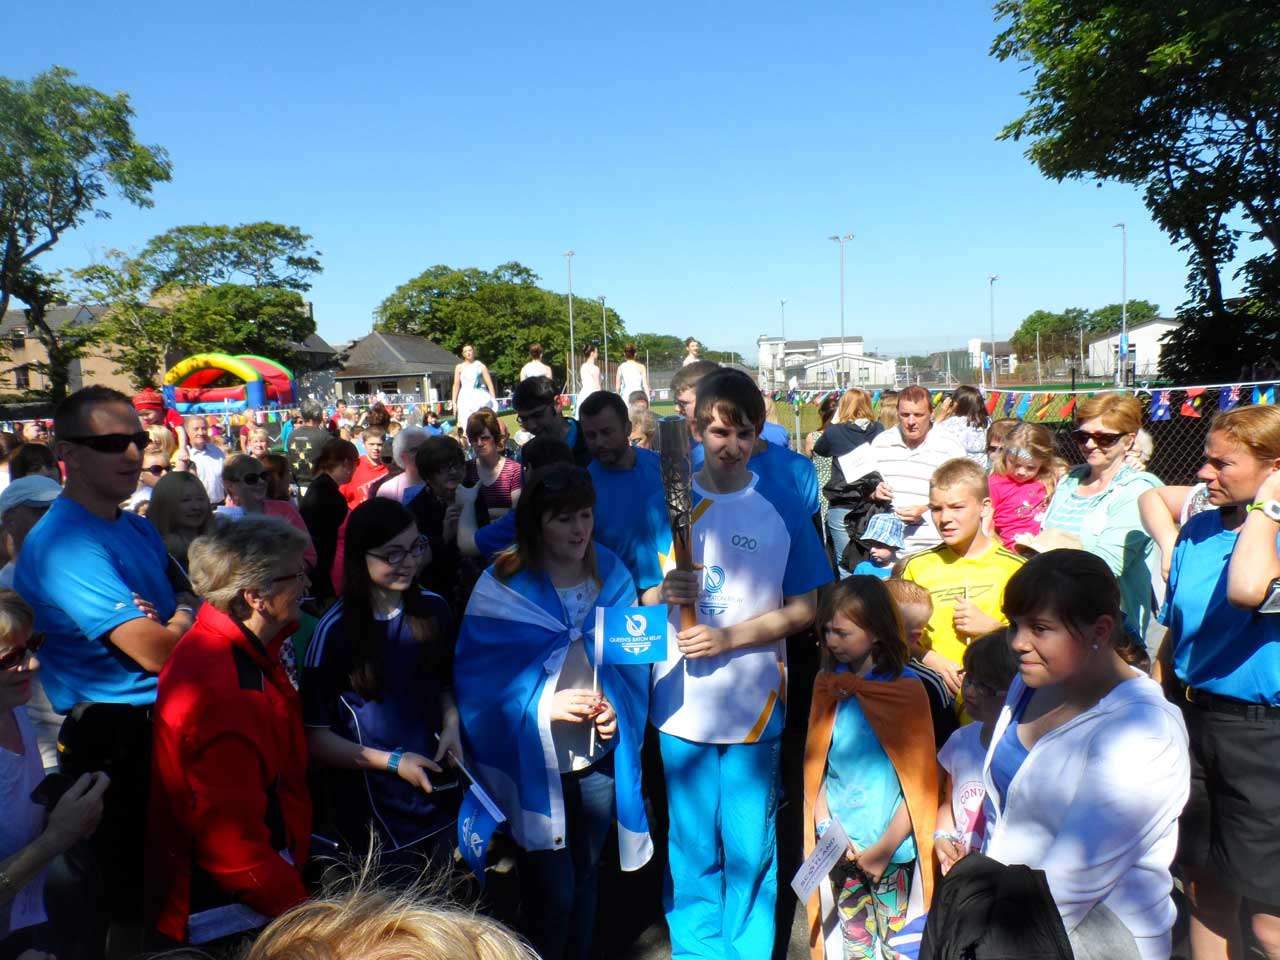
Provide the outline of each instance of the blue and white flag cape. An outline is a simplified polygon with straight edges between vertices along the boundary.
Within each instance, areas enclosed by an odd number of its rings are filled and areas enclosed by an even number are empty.
[[[595,615],[587,613],[584,632],[565,624],[562,603],[546,574],[522,570],[504,583],[488,569],[477,583],[461,623],[454,664],[454,690],[468,766],[508,819],[513,838],[526,850],[564,849],[567,834],[559,768],[551,731],[551,702],[570,641],[583,636],[588,659],[594,662]],[[617,744],[613,752],[620,863],[623,870],[637,870],[649,860],[653,849],[643,805],[640,757],[649,699],[649,670],[603,664],[598,669],[603,693],[617,711]],[[595,548],[603,584],[596,603],[601,606],[630,606],[637,594],[630,573],[614,554],[597,544]]]

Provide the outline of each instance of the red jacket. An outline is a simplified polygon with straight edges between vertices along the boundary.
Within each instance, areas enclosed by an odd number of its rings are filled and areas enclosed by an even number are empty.
[[[240,902],[267,916],[276,916],[307,897],[301,874],[310,842],[312,811],[307,782],[307,754],[300,699],[279,662],[279,648],[293,630],[284,630],[267,650],[227,614],[206,603],[160,673],[155,712],[146,879],[147,919],[160,934],[185,942],[189,913],[218,903]]]
[[[371,462],[368,456],[364,455],[360,457],[351,480],[339,488],[347,501],[349,509],[353,509],[368,499],[369,489],[374,482],[388,473],[388,467],[381,462],[375,463]]]

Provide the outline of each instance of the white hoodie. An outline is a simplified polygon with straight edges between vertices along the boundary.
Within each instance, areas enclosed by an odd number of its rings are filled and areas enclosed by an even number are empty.
[[[984,765],[984,781],[995,812],[995,822],[988,825],[987,855],[1005,864],[1023,864],[1043,871],[1069,933],[1098,902],[1104,903],[1133,934],[1144,960],[1168,960],[1174,913],[1170,868],[1177,846],[1177,821],[1189,794],[1188,735],[1179,709],[1166,701],[1157,683],[1136,671],[1133,679],[1120,683],[1094,707],[1044,736],[1033,746],[1011,782],[1002,805],[990,774],[992,754],[1012,719],[1012,709],[1027,687],[1016,677],[995,728]]]

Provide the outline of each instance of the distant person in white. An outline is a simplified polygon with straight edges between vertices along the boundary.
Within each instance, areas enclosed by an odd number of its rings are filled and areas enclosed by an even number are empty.
[[[643,392],[648,398],[649,394],[648,372],[646,366],[636,360],[637,350],[635,343],[627,343],[624,347],[624,361],[618,366],[616,376],[616,392],[627,401],[634,392]]]
[[[931,403],[928,390],[912,384],[898,394],[898,426],[881,432],[870,444],[883,480],[873,493],[873,499],[891,504],[895,513],[906,525],[902,557],[935,546],[942,541],[928,511],[929,481],[934,472],[943,462],[966,455],[964,449],[954,439],[931,431]]]
[[[529,348],[529,361],[522,366],[519,376],[520,381],[534,377],[543,377],[552,378],[552,369],[542,361],[543,353],[543,346],[539,343],[532,343]]]
[[[188,416],[185,422],[189,443],[188,449],[192,468],[206,490],[211,504],[215,506],[226,500],[222,477],[225,455],[221,448],[211,442],[208,424],[205,416]]]
[[[685,344],[687,353],[682,362],[682,366],[686,366],[692,363],[697,362],[700,358],[700,344],[698,340],[692,336],[686,339]]]
[[[496,409],[495,392],[492,380],[487,366],[476,359],[475,346],[467,342],[462,349],[463,362],[455,366],[451,403],[459,425],[465,425],[471,414],[482,408]]]

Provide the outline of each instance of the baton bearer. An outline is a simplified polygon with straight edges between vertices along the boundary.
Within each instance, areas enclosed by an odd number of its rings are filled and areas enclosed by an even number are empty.
[[[660,466],[673,537],[673,552],[676,569],[683,571],[694,570],[691,546],[692,476],[688,420],[679,416],[666,416],[658,419],[658,439]],[[680,605],[680,629],[685,630],[697,625],[696,614],[693,605]]]

